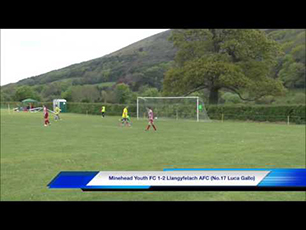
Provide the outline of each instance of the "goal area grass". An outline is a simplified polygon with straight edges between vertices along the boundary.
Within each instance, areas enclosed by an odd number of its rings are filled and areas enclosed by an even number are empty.
[[[142,191],[128,192],[86,192],[76,189],[48,189],[47,184],[61,171],[161,171],[166,168],[305,168],[305,125],[292,125],[269,123],[245,122],[204,122],[173,120],[155,120],[156,132],[152,129],[145,131],[147,121],[132,118],[132,127],[120,127],[119,117],[89,115],[62,113],[60,121],[54,121],[54,116],[50,114],[51,127],[43,127],[43,113],[13,112],[1,108],[1,201],[8,201],[305,201],[305,192],[228,192],[224,191],[212,192],[201,191],[181,192]]]

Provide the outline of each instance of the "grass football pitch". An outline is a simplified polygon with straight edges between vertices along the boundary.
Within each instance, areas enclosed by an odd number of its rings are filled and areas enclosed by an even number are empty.
[[[154,132],[152,128],[148,132],[144,132],[147,122],[132,118],[132,127],[119,127],[119,117],[105,117],[104,119],[99,116],[66,113],[61,115],[62,120],[55,122],[53,115],[50,116],[51,126],[43,127],[43,113],[11,112],[9,115],[8,110],[1,109],[1,201],[8,201],[305,201],[306,196],[305,192],[209,192],[203,191],[181,192],[155,192],[149,191],[121,192],[86,192],[76,189],[48,189],[47,184],[61,171],[161,171],[165,168],[305,168],[305,125],[293,125],[266,123],[244,122],[210,122],[180,121],[172,120],[155,122],[158,130]]]

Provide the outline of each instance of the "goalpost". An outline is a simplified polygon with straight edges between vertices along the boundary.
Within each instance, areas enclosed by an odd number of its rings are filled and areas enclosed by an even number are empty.
[[[151,107],[154,113],[155,119],[174,119],[178,120],[184,119],[200,121],[210,121],[206,111],[204,103],[199,97],[193,96],[186,97],[137,97],[137,120],[147,117],[147,112],[146,108]]]

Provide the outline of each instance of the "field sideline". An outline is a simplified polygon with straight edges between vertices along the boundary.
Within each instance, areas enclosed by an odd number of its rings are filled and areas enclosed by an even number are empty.
[[[267,123],[243,122],[182,122],[173,120],[165,121],[156,120],[157,132],[151,130],[145,133],[146,121],[138,121],[132,117],[132,127],[119,127],[119,117],[110,117],[102,118],[98,116],[66,113],[61,115],[63,120],[55,122],[52,114],[50,118],[51,127],[43,127],[43,116],[41,112],[37,113],[17,112],[9,114],[7,109],[1,109],[1,200],[16,201],[152,201],[305,201],[305,192],[83,192],[79,190],[49,190],[46,185],[61,171],[160,171],[166,168],[305,168],[305,125],[291,125]]]

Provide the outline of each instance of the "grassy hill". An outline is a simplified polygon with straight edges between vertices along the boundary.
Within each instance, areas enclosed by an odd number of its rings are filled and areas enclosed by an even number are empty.
[[[173,60],[175,54],[175,50],[167,39],[170,34],[170,30],[155,35],[135,43],[108,55],[99,58],[73,65],[57,70],[56,70],[43,74],[24,79],[18,82],[17,85],[33,85],[46,84],[58,81],[70,82],[75,85],[93,84],[105,82],[113,82],[132,74],[139,72],[143,72],[147,69],[155,65],[162,63],[166,63]]]
[[[71,100],[71,93],[76,90],[80,92],[80,88],[73,88],[76,86],[86,86],[89,91],[98,91],[94,95],[103,94],[102,90],[112,91],[117,83],[127,83],[132,91],[138,91],[141,86],[153,87],[160,90],[162,86],[163,74],[169,67],[175,56],[176,50],[168,39],[171,29],[139,41],[115,52],[102,57],[76,64],[68,66],[67,67],[24,79],[16,83],[6,85],[1,88],[1,100],[8,101],[16,100],[16,90],[21,86],[29,86],[23,91],[33,91],[27,94],[28,97],[35,97],[39,100],[48,101],[60,97],[67,97]],[[87,98],[88,101],[96,101],[103,100],[102,96],[93,99]],[[109,91],[108,96],[110,102],[116,101]]]

